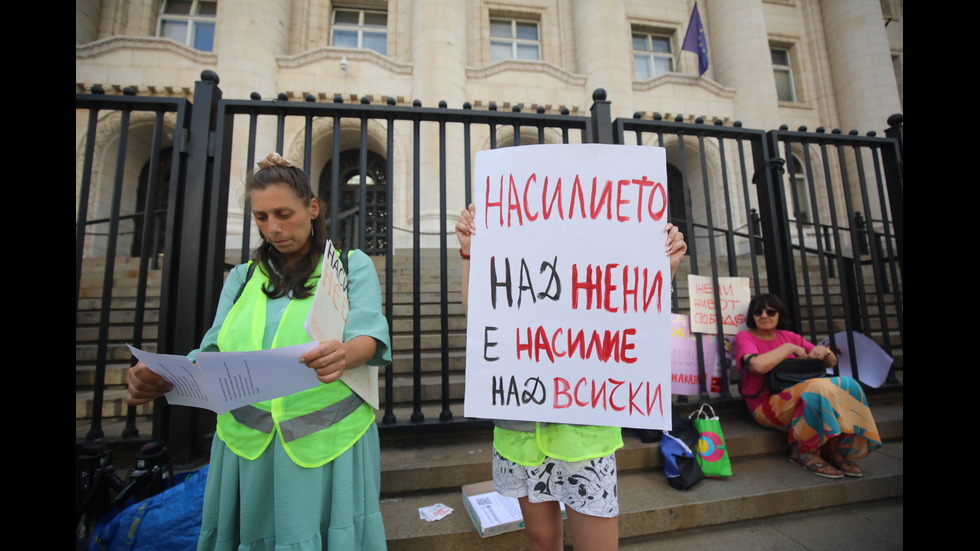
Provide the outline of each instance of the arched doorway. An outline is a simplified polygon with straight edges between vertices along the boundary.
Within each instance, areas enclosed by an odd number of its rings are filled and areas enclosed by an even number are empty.
[[[166,147],[159,152],[154,195],[149,206],[151,219],[150,225],[152,229],[150,245],[151,255],[163,253],[164,248],[167,217],[166,212],[168,201],[173,151],[172,147]],[[138,178],[137,195],[135,206],[133,240],[131,247],[131,256],[136,257],[141,256],[142,238],[147,205],[147,195],[149,187],[150,159],[142,167]]]
[[[387,207],[388,187],[385,158],[371,151],[367,151],[366,192],[366,210],[365,235],[359,235],[360,227],[360,150],[352,149],[340,153],[338,171],[340,184],[338,235],[330,237],[337,246],[345,248],[358,248],[370,255],[385,255],[388,240],[387,225],[388,211]],[[318,187],[318,193],[329,216],[330,203],[331,199],[333,159],[324,164]]]

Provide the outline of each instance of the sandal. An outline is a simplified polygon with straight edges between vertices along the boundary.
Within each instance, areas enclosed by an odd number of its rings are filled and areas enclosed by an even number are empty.
[[[828,464],[823,462],[820,456],[811,452],[805,452],[797,455],[792,453],[789,457],[790,462],[795,464],[808,471],[818,476],[831,479],[840,479],[844,478],[844,474],[836,468]]]
[[[832,466],[842,472],[843,475],[853,477],[862,477],[863,473],[856,463],[849,459],[841,453],[839,452],[830,455],[826,460]]]

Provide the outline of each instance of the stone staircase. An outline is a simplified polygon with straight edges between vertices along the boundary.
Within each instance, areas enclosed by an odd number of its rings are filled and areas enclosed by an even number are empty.
[[[617,452],[621,516],[619,526],[622,549],[661,549],[659,542],[678,530],[739,526],[742,522],[795,513],[808,513],[857,504],[873,505],[876,501],[903,498],[903,405],[900,391],[873,394],[870,405],[885,445],[859,463],[866,474],[858,479],[829,480],[814,476],[787,462],[786,435],[756,426],[740,404],[718,410],[735,475],[727,479],[706,479],[687,492],[676,491],[667,484],[658,443],[644,444],[630,431],[624,431],[625,447]],[[420,551],[470,549],[511,551],[526,548],[521,530],[480,539],[463,505],[460,486],[491,479],[491,430],[460,432],[428,433],[423,438],[382,436],[382,507],[389,550]],[[450,506],[455,512],[443,519],[432,523],[419,519],[418,508],[440,503]],[[777,548],[751,541],[725,543],[727,549]],[[685,415],[692,407],[678,405],[677,411]],[[837,530],[867,528],[841,526]],[[566,529],[566,549],[571,543]]]
[[[108,345],[106,350],[105,391],[102,413],[105,420],[110,423],[124,417],[128,411],[125,402],[126,372],[130,365],[131,356],[126,344],[140,342],[133,336],[136,316],[139,258],[120,257],[115,260],[111,305],[108,323]],[[100,330],[105,258],[84,259],[76,318],[76,432],[78,436],[88,430],[88,421],[92,416],[97,357],[97,343]],[[149,271],[140,347],[155,352],[159,317],[161,269]],[[137,414],[145,420],[152,412],[152,404],[138,408]]]

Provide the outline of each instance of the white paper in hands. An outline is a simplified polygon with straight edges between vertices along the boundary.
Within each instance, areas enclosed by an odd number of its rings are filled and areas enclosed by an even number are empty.
[[[199,352],[195,354],[197,365],[190,362],[186,356],[150,353],[129,346],[133,355],[175,387],[165,395],[169,404],[195,407],[211,410],[219,414],[261,401],[280,397],[318,386],[319,382],[314,371],[297,360],[301,355],[316,347],[317,343],[311,342],[294,346],[251,352]]]
[[[344,343],[344,331],[350,308],[348,297],[348,278],[336,250],[328,239],[324,253],[320,281],[316,289],[312,305],[304,325],[305,330],[315,342],[334,340]],[[340,378],[347,386],[375,409],[379,409],[378,376],[378,367],[363,365],[356,368],[346,370]]]

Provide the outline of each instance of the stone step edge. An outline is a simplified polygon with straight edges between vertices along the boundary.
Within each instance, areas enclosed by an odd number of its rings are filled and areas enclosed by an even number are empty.
[[[722,524],[899,496],[903,495],[903,442],[891,443],[891,453],[876,453],[861,461],[866,476],[857,479],[829,480],[810,475],[792,465],[780,454],[733,460],[734,477],[722,480],[706,479],[690,490],[683,492],[670,488],[662,471],[652,469],[621,474],[619,478],[620,501],[619,534],[621,539]],[[463,505],[461,489],[381,499],[389,550],[474,549],[500,550],[525,548],[524,533],[517,531],[482,539],[478,535]],[[441,521],[429,523],[419,519],[418,508],[441,502],[455,511]],[[566,529],[566,545],[570,543]]]
[[[460,486],[487,479],[491,471],[492,451],[492,435],[490,429],[476,431],[471,435],[457,436],[450,432],[434,433],[430,436],[415,436],[405,441],[394,435],[382,434],[382,487],[384,495],[390,496],[419,491],[423,488],[435,489]],[[718,410],[729,455],[734,459],[774,454],[785,457],[788,452],[787,438],[785,433],[761,427],[749,418],[746,410]],[[618,471],[625,472],[663,467],[663,459],[659,449],[659,442],[642,443],[634,431],[623,430],[624,447],[616,452]],[[881,438],[886,442],[900,440],[905,436],[901,400],[871,400],[871,406]]]

